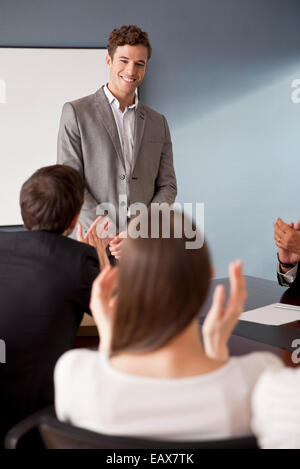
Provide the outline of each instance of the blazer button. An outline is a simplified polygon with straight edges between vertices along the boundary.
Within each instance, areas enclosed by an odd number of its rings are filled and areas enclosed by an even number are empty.
[[[123,174],[118,177],[122,180],[126,179],[125,178],[125,175]]]

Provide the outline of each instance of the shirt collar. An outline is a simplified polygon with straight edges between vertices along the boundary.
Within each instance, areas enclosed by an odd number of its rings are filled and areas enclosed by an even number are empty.
[[[104,91],[108,100],[111,106],[114,102],[117,104],[118,110],[120,106],[120,104],[116,97],[112,94],[108,88],[107,83],[104,87]],[[130,106],[128,106],[128,109],[136,109],[136,108],[138,104],[138,99],[137,90],[136,88],[135,95],[135,103]]]

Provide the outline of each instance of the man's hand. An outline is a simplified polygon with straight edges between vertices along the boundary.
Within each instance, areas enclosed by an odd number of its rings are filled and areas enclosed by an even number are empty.
[[[98,256],[101,270],[106,266],[111,264],[110,263],[106,252],[106,248],[109,243],[110,239],[103,239],[99,237],[96,231],[96,227],[94,227],[93,231],[88,234],[87,236],[88,244],[89,244],[94,247],[97,251]]]
[[[88,240],[89,234],[95,230],[95,228],[100,238],[100,233],[104,234],[103,235],[102,238],[105,238],[108,233],[109,233],[109,229],[111,225],[111,220],[107,217],[99,216],[90,226],[85,236],[83,236],[82,226],[79,222],[78,224],[77,233],[77,240],[81,242],[83,242],[89,244]],[[97,225],[100,224],[99,226]]]
[[[96,248],[98,255],[101,269],[110,264],[105,250],[109,243],[112,239],[109,235],[109,231],[111,224],[110,219],[99,216],[91,225],[87,232],[85,236],[83,236],[81,224],[78,224],[77,237],[77,241],[83,242],[92,246]]]
[[[112,333],[112,322],[115,310],[117,297],[115,293],[116,292],[117,282],[118,268],[114,267],[114,268],[109,265],[105,267],[101,273],[96,278],[93,283],[91,294],[90,307],[93,317],[97,326],[100,338],[100,345],[99,350],[107,352],[110,350],[111,337]]]
[[[289,224],[284,223],[279,217],[275,222],[274,231],[274,236],[275,242],[278,248],[278,255],[280,260],[285,263],[295,264],[300,261],[300,219],[295,226],[292,222]]]
[[[242,273],[242,264],[240,260],[229,263],[230,292],[230,296],[226,306],[224,305],[226,293],[224,285],[219,285],[215,288],[212,305],[204,321],[202,328],[203,341],[206,355],[212,359],[221,360],[227,360],[229,355],[227,344],[229,338],[243,310],[247,295],[246,284],[245,279]]]
[[[122,246],[124,238],[128,237],[126,231],[122,231],[124,232],[119,233],[116,237],[111,240],[109,244],[109,249],[111,253],[115,258],[119,260],[121,256]]]

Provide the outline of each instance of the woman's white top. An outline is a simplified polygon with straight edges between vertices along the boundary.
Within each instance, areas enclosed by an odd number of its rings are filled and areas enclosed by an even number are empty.
[[[112,366],[107,355],[94,351],[81,349],[68,351],[58,361],[55,370],[55,408],[59,419],[90,430],[106,434],[170,440],[194,440],[223,438],[251,434],[251,393],[258,378],[267,367],[279,365],[280,359],[268,352],[257,352],[239,357],[233,357],[223,366],[216,371],[192,377],[167,379],[139,376],[119,371]]]
[[[264,448],[300,449],[300,369],[285,368],[265,372],[259,380],[253,396],[253,417],[252,426],[257,435],[260,445]]]

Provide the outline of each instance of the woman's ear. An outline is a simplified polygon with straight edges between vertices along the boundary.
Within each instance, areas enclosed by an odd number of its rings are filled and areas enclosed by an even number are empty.
[[[215,276],[215,270],[213,266],[212,266],[210,270],[211,270],[211,278],[212,280]]]

